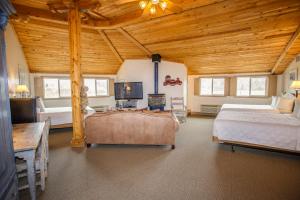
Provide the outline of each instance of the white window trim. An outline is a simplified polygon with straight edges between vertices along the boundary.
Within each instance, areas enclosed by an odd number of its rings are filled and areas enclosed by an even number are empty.
[[[245,97],[260,98],[267,97],[268,95],[269,78],[268,76],[238,76],[236,79],[236,96],[239,97],[243,97],[241,98]],[[264,78],[266,79],[265,88],[265,94],[263,95],[251,95],[251,79],[253,78]],[[238,95],[238,91],[237,87],[238,88],[237,84],[238,82],[238,78],[246,78],[246,77],[248,78],[249,77],[249,95]]]
[[[60,77],[62,78],[58,78],[58,86],[59,98],[71,98],[72,94],[71,92],[70,96],[61,96],[60,79],[61,80],[69,80],[70,81],[70,92],[71,90],[72,85],[71,84],[72,84],[70,79],[67,77]]]
[[[43,85],[42,84],[43,91],[43,98],[46,99],[52,100],[59,99],[69,99],[72,97],[72,93],[70,97],[65,97],[60,95],[60,81],[58,80],[70,80],[70,85],[72,89],[72,83],[70,78],[66,76],[44,76],[43,78],[42,76],[43,82],[42,81]],[[96,95],[90,96],[87,97],[90,98],[105,97],[109,97],[110,95],[110,80],[109,78],[93,77],[83,77],[83,85],[84,83],[84,79],[94,79],[95,81],[95,91]],[[58,81],[58,97],[50,98],[52,97],[45,97],[45,79],[57,79]],[[107,95],[97,95],[97,87],[96,80],[107,80]]]
[[[200,86],[199,91],[200,89],[199,95],[205,97],[224,97],[225,95],[225,88],[226,88],[225,86],[226,82],[225,77],[200,77],[199,84],[200,82]],[[223,89],[224,94],[223,95],[213,94],[214,89],[213,84],[213,79],[223,79],[224,81],[224,91]],[[211,94],[205,95],[207,94],[201,94],[201,88],[202,82],[201,84],[201,79],[203,79],[204,78],[209,78],[211,79],[211,83],[212,87],[211,90]]]
[[[43,91],[43,98],[46,99],[64,99],[71,98],[71,96],[69,97],[61,97],[60,92],[60,82],[59,80],[61,79],[66,80],[70,78],[67,77],[42,77],[43,79],[43,87],[42,85]],[[49,97],[45,97],[45,79],[56,79],[58,83],[58,97],[52,97],[54,98]]]

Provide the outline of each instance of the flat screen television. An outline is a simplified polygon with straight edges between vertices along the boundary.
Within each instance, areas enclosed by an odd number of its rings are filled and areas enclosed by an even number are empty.
[[[115,98],[115,100],[124,100],[139,99],[143,99],[143,86],[142,82],[118,82],[114,84]]]

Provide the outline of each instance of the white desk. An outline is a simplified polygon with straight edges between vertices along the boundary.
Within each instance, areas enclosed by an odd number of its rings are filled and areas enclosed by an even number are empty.
[[[30,191],[31,199],[34,200],[36,199],[36,182],[35,173],[36,175],[35,166],[35,158],[36,152],[41,141],[43,131],[45,124],[45,122],[37,122],[39,123],[35,123],[17,124],[13,125],[13,140],[15,156],[26,161],[27,167],[27,177]]]

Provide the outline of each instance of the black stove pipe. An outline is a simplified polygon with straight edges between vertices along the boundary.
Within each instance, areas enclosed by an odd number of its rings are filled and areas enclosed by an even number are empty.
[[[158,62],[155,62],[154,65],[154,94],[158,94]]]
[[[160,54],[153,54],[152,57],[152,62],[154,62],[154,94],[158,94],[158,70],[159,62],[161,62],[161,58]]]

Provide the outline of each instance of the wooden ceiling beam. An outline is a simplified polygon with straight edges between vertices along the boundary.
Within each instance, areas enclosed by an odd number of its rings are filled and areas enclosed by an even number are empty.
[[[86,21],[82,22],[82,27],[87,28],[101,30],[111,29],[115,29],[137,23],[140,23],[152,19],[159,19],[167,16],[180,14],[191,11],[203,6],[195,7],[186,10],[178,9],[174,10],[174,6],[169,8],[174,11],[170,12],[172,13],[167,12],[162,15],[151,16],[153,15],[143,15],[143,10],[139,9],[128,14],[109,19],[102,16],[104,20],[94,20],[90,19]],[[17,15],[24,16],[28,16],[29,19],[32,19],[49,22],[60,24],[67,24],[66,16],[68,5],[64,5],[59,3],[53,3],[48,5],[51,11],[49,11],[42,9],[31,7],[26,6],[18,4],[13,4],[17,11]],[[110,4],[128,3],[133,2],[138,0],[119,0]],[[170,2],[172,5],[174,3]]]
[[[133,43],[140,49],[144,52],[146,53],[146,55],[150,57],[152,54],[153,53],[144,46],[130,34],[124,29],[122,28],[118,28],[118,31],[122,34],[129,40]]]
[[[13,19],[18,19],[18,17],[26,17],[35,19],[39,19],[44,21],[56,23],[61,24],[68,24],[67,17],[65,14],[53,13],[49,11],[31,7],[29,7],[22,5],[15,4],[13,5],[17,12],[15,16],[13,16]]]
[[[16,15],[12,17],[12,19],[17,20],[27,18],[36,20],[58,24],[68,25],[67,17],[65,13],[53,13],[49,11],[41,9],[30,7],[29,7],[22,5],[14,4],[15,9],[17,10],[17,14]],[[110,28],[111,24],[108,20],[93,20],[89,19],[89,20],[82,22],[82,27],[85,28],[93,29]]]
[[[116,48],[113,44],[112,42],[107,35],[103,30],[98,30],[99,34],[101,35],[103,39],[112,51],[120,63],[123,63],[124,61],[124,60]]]
[[[277,68],[278,68],[282,61],[285,57],[289,50],[293,45],[300,35],[300,25],[299,25],[295,32],[289,41],[286,46],[281,53],[278,58],[273,68],[272,69],[271,73],[273,74],[276,73]]]

